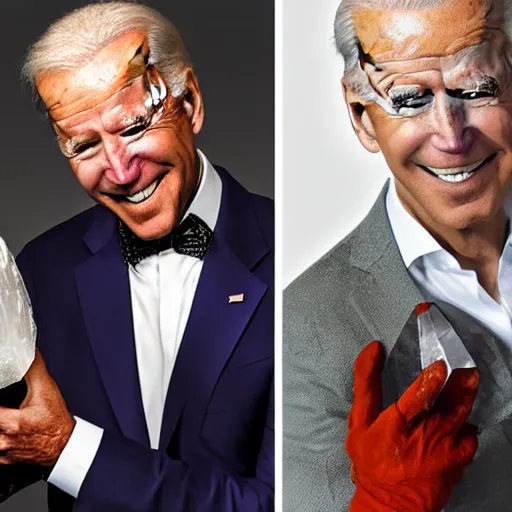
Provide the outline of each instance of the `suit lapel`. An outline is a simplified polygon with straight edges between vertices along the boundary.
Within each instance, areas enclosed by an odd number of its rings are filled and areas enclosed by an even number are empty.
[[[424,299],[412,280],[404,264],[393,237],[385,206],[386,185],[369,214],[360,225],[352,246],[350,261],[352,265],[366,272],[367,277],[360,282],[351,292],[349,300],[375,339],[381,340],[389,354],[416,305]]]
[[[122,261],[120,248],[115,225],[115,217],[100,207],[98,217],[86,236],[85,241],[93,255],[74,271],[78,293],[87,331],[99,371],[108,396],[121,430],[124,436],[145,444],[149,443],[140,389],[134,341],[133,324],[128,272]]]
[[[202,389],[213,391],[214,386],[228,359],[265,292],[267,287],[249,272],[249,271],[221,240],[214,239],[205,261],[193,304],[171,379],[166,399],[160,444],[161,449],[167,446],[186,398],[195,395],[194,408],[200,411],[201,405],[198,401]],[[244,302],[228,304],[228,296],[244,292]]]
[[[252,273],[252,269],[269,251],[253,213],[250,209],[250,195],[222,169],[217,169],[223,182],[221,207],[211,246],[206,256],[184,335],[171,378],[166,398],[160,440],[160,449],[166,449],[185,405],[189,401],[194,404],[194,411],[201,411],[209,398],[221,373],[261,300],[267,291],[267,286]],[[243,302],[228,303],[229,296],[244,293]]]
[[[421,368],[417,322],[414,310],[416,305],[424,300],[409,274],[404,264],[393,237],[386,210],[385,201],[388,185],[386,184],[374,206],[360,226],[354,241],[351,253],[351,264],[366,272],[366,278],[352,290],[349,299],[355,310],[370,332],[373,338],[379,340],[385,347],[387,356],[383,373],[383,402],[385,406],[395,401],[417,376]]]

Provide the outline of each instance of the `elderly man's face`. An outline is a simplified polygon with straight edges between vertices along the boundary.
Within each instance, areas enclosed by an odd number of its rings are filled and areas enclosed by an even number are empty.
[[[158,238],[170,232],[183,214],[198,184],[199,168],[194,147],[194,136],[201,128],[203,117],[201,94],[191,71],[188,76],[188,91],[184,98],[173,98],[164,81],[156,69],[144,66],[148,50],[144,33],[136,31],[126,34],[102,50],[93,61],[73,72],[51,72],[37,77],[36,86],[52,118],[62,151],[69,159],[72,168],[80,183],[93,199],[107,207],[122,219],[135,234],[144,239]]]
[[[364,146],[371,151],[381,150],[396,179],[397,191],[406,208],[417,218],[429,225],[460,229],[491,220],[501,212],[512,174],[512,103],[510,53],[510,43],[503,31],[497,2],[489,14],[489,1],[458,0],[452,4],[426,11],[355,10],[354,15],[355,26],[366,58],[363,66],[372,86],[383,102],[385,109],[373,102],[363,103],[347,90],[347,97],[354,126]]]

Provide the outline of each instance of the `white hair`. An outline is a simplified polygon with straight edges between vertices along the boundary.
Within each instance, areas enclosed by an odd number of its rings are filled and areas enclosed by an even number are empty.
[[[150,7],[130,1],[108,1],[99,3],[93,3],[74,10],[51,24],[44,34],[28,50],[22,70],[22,77],[30,86],[37,99],[40,100],[35,84],[36,77],[43,72],[61,70],[72,71],[78,69],[91,60],[103,48],[126,33],[141,28],[147,36],[149,47],[149,57],[148,64],[154,65],[161,73],[174,97],[182,95],[186,89],[186,70],[191,64],[186,48],[175,26],[159,13]]]
[[[368,77],[361,67],[360,62],[362,51],[353,20],[353,9],[358,8],[381,9],[428,10],[450,2],[455,2],[459,0],[342,0],[336,12],[334,27],[334,33],[336,46],[344,61],[344,81],[348,89],[355,93],[363,100],[380,102],[380,98],[369,82]],[[505,32],[510,36],[512,32],[512,0],[499,0],[500,5],[504,5]]]

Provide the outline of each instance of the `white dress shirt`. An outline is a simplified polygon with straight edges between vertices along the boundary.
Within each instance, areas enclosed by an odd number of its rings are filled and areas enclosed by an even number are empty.
[[[395,239],[403,260],[410,274],[427,301],[441,300],[454,306],[467,313],[487,327],[489,331],[512,347],[512,233],[507,239],[499,262],[498,283],[500,302],[496,302],[479,283],[475,271],[462,269],[454,256],[444,249],[439,244],[421,224],[409,214],[402,204],[397,194],[394,180],[391,180],[386,199],[386,205],[388,216]]]
[[[134,328],[135,346],[142,399],[150,441],[151,448],[158,449],[164,405],[170,379],[189,315],[203,264],[202,260],[176,253],[172,248],[143,260],[134,267],[129,266],[129,276]],[[76,498],[101,442],[103,429],[77,417],[77,423],[71,436],[47,481]],[[222,185],[220,177],[202,152],[198,150],[202,170],[200,183],[195,196],[186,214],[193,213],[201,218],[214,231],[221,203]]]

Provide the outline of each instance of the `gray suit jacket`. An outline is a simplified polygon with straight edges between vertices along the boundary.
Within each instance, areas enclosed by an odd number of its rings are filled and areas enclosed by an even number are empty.
[[[369,214],[353,232],[293,282],[284,292],[284,510],[292,512],[347,511],[354,489],[350,476],[350,463],[344,447],[352,396],[352,366],[357,355],[371,340],[378,339],[383,343],[387,354],[383,380],[385,406],[396,400],[421,370],[416,319],[412,313],[416,304],[424,300],[404,265],[392,234],[385,206],[386,185]],[[463,341],[481,373],[480,386],[470,421],[479,426],[479,448],[476,456],[451,496],[446,512],[512,511],[512,414],[512,351],[472,318],[450,305],[440,302],[439,307]]]

